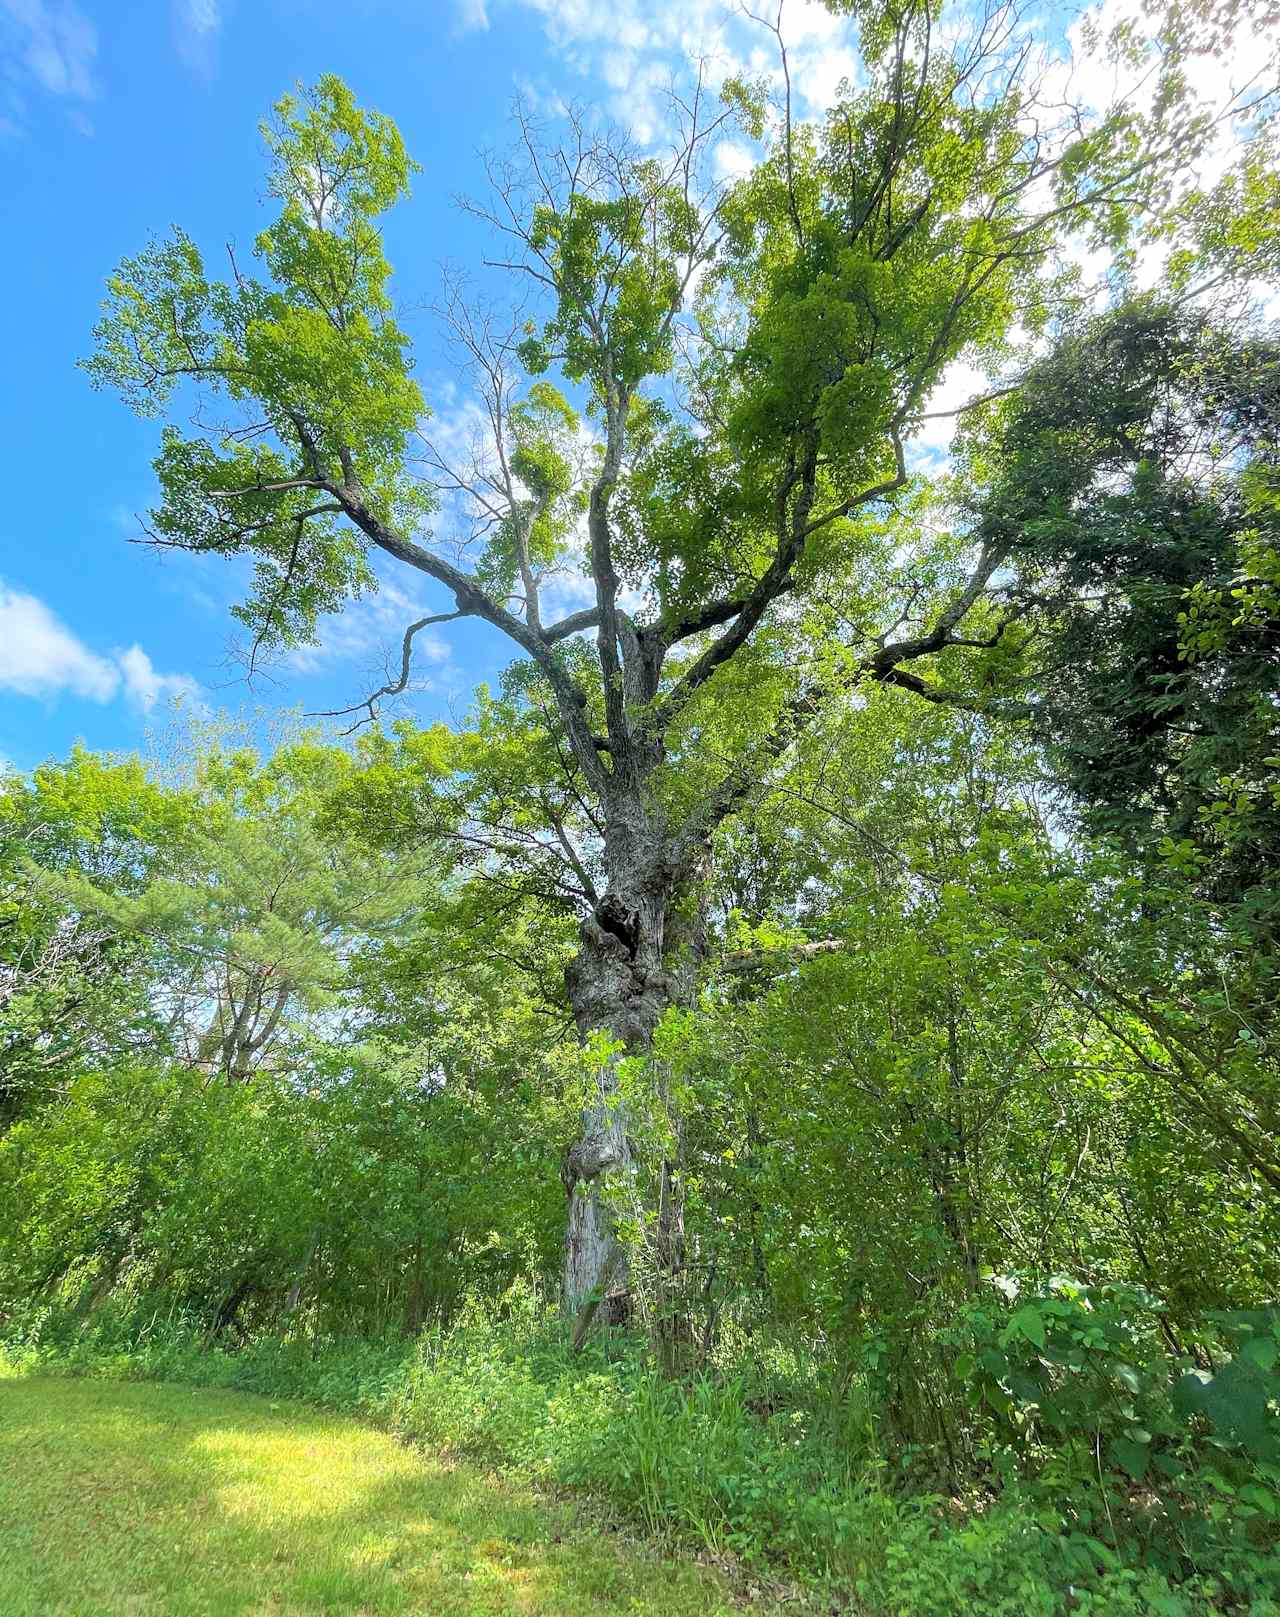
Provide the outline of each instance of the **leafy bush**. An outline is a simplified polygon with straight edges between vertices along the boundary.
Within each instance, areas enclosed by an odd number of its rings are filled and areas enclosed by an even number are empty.
[[[1160,1304],[1137,1286],[1089,1287],[1060,1278],[1042,1292],[1026,1288],[1015,1278],[997,1277],[987,1298],[965,1307],[947,1338],[958,1350],[951,1369],[975,1411],[985,1418],[978,1453],[1001,1473],[1037,1467],[1047,1454],[1069,1451],[1092,1469],[1097,1465],[1141,1480],[1151,1459],[1153,1434],[1175,1440],[1169,1398],[1172,1370],[1156,1325]]]
[[[1093,1469],[1140,1483],[1150,1475],[1181,1484],[1210,1458],[1218,1465],[1280,1461],[1280,1308],[1207,1314],[1188,1346],[1174,1352],[1159,1330],[1163,1305],[1142,1287],[1114,1285],[1087,1287],[1059,1277],[1043,1291],[1023,1289],[1016,1280],[1000,1278],[989,1299],[965,1308],[947,1338],[958,1348],[951,1371],[989,1421],[982,1456],[1004,1473],[1014,1464],[1035,1470],[1050,1456],[1073,1455]]]

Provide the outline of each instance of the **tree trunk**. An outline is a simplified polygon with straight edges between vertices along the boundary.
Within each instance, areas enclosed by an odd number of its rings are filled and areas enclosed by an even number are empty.
[[[607,1080],[608,1068],[601,1076],[601,1103],[583,1113],[581,1135],[566,1154],[561,1174],[569,1197],[563,1286],[565,1306],[571,1311],[579,1311],[593,1298],[604,1279],[617,1238],[613,1213],[607,1205],[605,1191],[609,1182],[631,1174],[633,1163],[624,1110]],[[626,1291],[626,1264],[615,1262],[610,1273],[615,1296]]]
[[[292,1316],[299,1304],[306,1275],[318,1249],[321,1233],[317,1231],[311,1239],[303,1259],[296,1273],[285,1302],[283,1314],[286,1319]]]
[[[703,942],[701,895],[707,854],[704,848],[675,862],[665,828],[639,815],[607,841],[612,878],[604,896],[582,926],[580,952],[566,971],[566,987],[583,1041],[601,1033],[625,1055],[647,1054],[657,1024],[668,1007],[692,996]],[[599,1308],[608,1322],[619,1323],[629,1314],[629,1274],[619,1243],[608,1188],[632,1177],[635,1167],[628,1113],[618,1087],[615,1057],[601,1065],[594,1102],[584,1111],[579,1139],[566,1151],[562,1174],[569,1198],[563,1288],[565,1306],[579,1316],[578,1341]],[[684,1341],[679,1279],[685,1263],[684,1212],[680,1149],[684,1121],[673,1114],[671,1097],[658,1085],[676,1146],[660,1166],[652,1257],[658,1278],[654,1320],[660,1348]]]
[[[682,1135],[677,1118],[676,1150],[661,1163],[654,1242],[655,1275],[654,1320],[654,1340],[663,1372],[671,1377],[681,1374],[687,1366],[693,1344],[693,1328],[687,1292],[687,1270],[684,1213],[684,1196],[681,1155]]]
[[[662,854],[663,840],[657,829],[646,825],[642,853],[633,835],[624,855],[609,860],[616,874],[594,912],[582,923],[580,951],[566,971],[566,985],[575,1020],[584,1041],[601,1034],[626,1055],[648,1050],[654,1029],[672,999],[674,984],[663,963],[667,913],[675,883]],[[626,1311],[627,1266],[613,1254],[617,1241],[614,1215],[607,1204],[607,1187],[632,1175],[633,1157],[626,1108],[618,1089],[615,1057],[601,1064],[593,1103],[584,1110],[579,1137],[566,1153],[561,1174],[569,1197],[563,1287],[565,1307],[577,1313],[595,1302],[609,1314]]]
[[[219,1308],[216,1316],[204,1339],[206,1347],[212,1345],[222,1333],[236,1323],[239,1309],[256,1288],[254,1277],[246,1277],[239,1281],[226,1296]]]

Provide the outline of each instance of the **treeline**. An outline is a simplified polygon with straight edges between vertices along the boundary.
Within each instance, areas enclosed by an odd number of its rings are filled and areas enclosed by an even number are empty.
[[[7,1296],[72,1295],[86,1311],[119,1287],[171,1296],[219,1330],[280,1321],[296,1312],[322,1329],[413,1329],[482,1281],[503,1283],[554,1245],[555,1212],[531,1189],[564,1124],[538,1075],[555,1069],[532,1001],[489,950],[477,950],[464,890],[435,846],[394,856],[357,848],[326,819],[357,771],[350,755],[306,738],[259,759],[213,739],[183,760],[181,783],[163,784],[142,766],[80,752],[7,784],[3,809],[6,864],[4,1260]]]

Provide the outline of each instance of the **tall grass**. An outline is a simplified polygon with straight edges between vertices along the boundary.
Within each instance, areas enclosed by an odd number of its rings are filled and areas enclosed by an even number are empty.
[[[1149,1563],[1138,1537],[1109,1547],[1080,1530],[1067,1499],[1060,1510],[1012,1489],[965,1506],[934,1493],[903,1492],[860,1378],[825,1374],[804,1344],[729,1339],[709,1372],[678,1383],[662,1378],[641,1340],[599,1340],[572,1356],[559,1320],[519,1292],[409,1340],[313,1340],[301,1334],[252,1340],[233,1349],[208,1343],[194,1322],[171,1312],[103,1308],[88,1325],[55,1310],[8,1324],[3,1355],[11,1369],[184,1381],[297,1399],[362,1414],[406,1438],[559,1488],[588,1490],[615,1511],[704,1548],[824,1589],[837,1607],[875,1617],[1238,1617],[1280,1617],[1280,1559],[1268,1551],[1224,1548],[1213,1565],[1178,1569]]]
[[[853,1564],[845,1541],[857,1535],[857,1561],[865,1557],[871,1506],[881,1498],[875,1458],[830,1444],[819,1400],[762,1414],[752,1393],[761,1371],[739,1367],[678,1382],[663,1379],[639,1344],[571,1358],[558,1331],[530,1319],[518,1327],[476,1315],[423,1340],[392,1408],[395,1425],[414,1438],[511,1465],[550,1482],[589,1488],[609,1498],[652,1528],[675,1528],[715,1554],[729,1550],[745,1557],[776,1560],[827,1577]]]

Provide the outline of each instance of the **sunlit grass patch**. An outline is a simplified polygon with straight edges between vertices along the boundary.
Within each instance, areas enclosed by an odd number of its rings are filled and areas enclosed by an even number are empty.
[[[479,1617],[629,1613],[633,1617],[728,1613],[728,1596],[711,1572],[693,1564],[664,1562],[641,1547],[575,1529],[570,1511],[464,1466],[443,1466],[356,1422],[250,1396],[181,1386],[12,1378],[0,1384],[0,1611],[7,1617],[378,1617],[384,1614]]]

